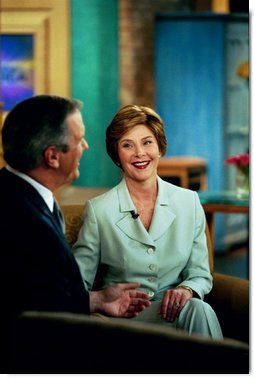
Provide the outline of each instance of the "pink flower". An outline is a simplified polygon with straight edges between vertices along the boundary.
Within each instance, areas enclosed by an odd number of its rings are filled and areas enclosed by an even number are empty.
[[[231,156],[225,159],[224,162],[226,164],[234,165],[238,167],[239,168],[241,168],[249,166],[249,154],[247,153],[241,153],[243,154],[239,154],[232,156]]]

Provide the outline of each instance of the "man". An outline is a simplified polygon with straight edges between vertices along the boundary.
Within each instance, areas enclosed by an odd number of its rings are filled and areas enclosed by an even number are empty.
[[[77,101],[55,96],[40,95],[30,98],[19,103],[10,111],[5,120],[2,131],[2,139],[4,155],[7,166],[0,171],[0,255],[1,259],[0,272],[2,327],[24,310],[58,311],[88,314],[92,312],[99,312],[113,316],[133,317],[149,305],[146,294],[137,291],[138,283],[121,284],[98,292],[88,292],[85,288],[75,259],[69,247],[59,223],[53,214],[54,204],[53,191],[66,183],[70,182],[79,176],[79,162],[84,151],[88,149],[88,145],[84,138],[85,131],[80,110],[82,104]]]

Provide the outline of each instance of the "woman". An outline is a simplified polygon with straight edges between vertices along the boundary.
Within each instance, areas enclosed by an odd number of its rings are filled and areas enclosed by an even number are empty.
[[[141,282],[141,290],[150,294],[151,306],[139,314],[134,320],[167,323],[177,329],[182,329],[190,333],[197,333],[219,339],[223,338],[219,323],[213,309],[201,299],[212,289],[212,278],[209,268],[205,229],[206,222],[204,213],[197,194],[190,190],[181,188],[166,182],[157,176],[157,168],[160,157],[165,154],[167,145],[163,122],[158,114],[148,107],[133,105],[129,105],[122,108],[115,116],[106,131],[106,141],[107,151],[114,163],[123,170],[123,179],[119,184],[108,192],[87,202],[83,225],[73,250],[86,286],[91,289],[94,284],[95,276],[98,269],[103,269],[101,288],[120,282]]]

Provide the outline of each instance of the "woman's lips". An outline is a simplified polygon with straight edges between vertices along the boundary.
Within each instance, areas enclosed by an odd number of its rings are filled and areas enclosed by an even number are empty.
[[[149,165],[150,161],[143,161],[141,162],[136,162],[132,163],[133,166],[139,169],[143,169],[147,167]]]

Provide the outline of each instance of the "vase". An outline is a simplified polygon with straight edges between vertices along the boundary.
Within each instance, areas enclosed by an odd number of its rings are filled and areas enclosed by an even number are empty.
[[[241,171],[242,170],[237,170],[236,179],[236,197],[239,199],[247,199],[249,196],[249,176],[248,174]]]

